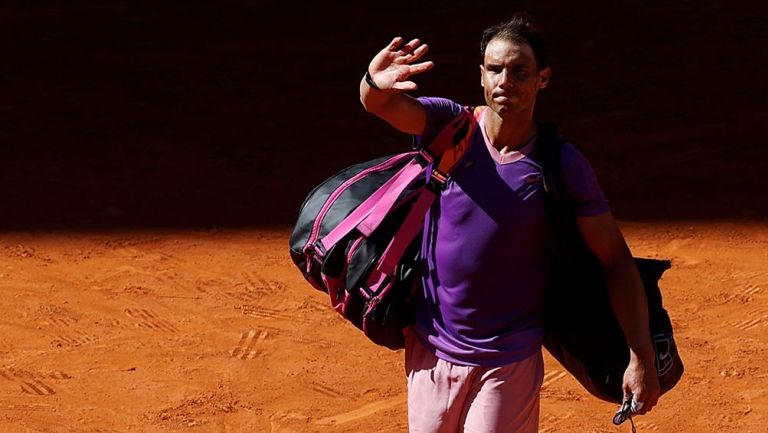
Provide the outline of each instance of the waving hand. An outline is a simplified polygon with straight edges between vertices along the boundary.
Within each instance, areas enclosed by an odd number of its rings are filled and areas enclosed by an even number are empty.
[[[417,90],[417,85],[409,79],[413,75],[427,71],[433,67],[433,61],[415,63],[428,51],[428,46],[421,43],[419,39],[414,39],[405,44],[403,38],[395,37],[392,42],[375,56],[369,65],[369,72],[373,81],[380,90],[393,93]]]

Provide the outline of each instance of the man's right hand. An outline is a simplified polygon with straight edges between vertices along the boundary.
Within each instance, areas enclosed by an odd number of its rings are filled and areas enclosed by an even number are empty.
[[[428,46],[421,43],[419,39],[414,39],[403,45],[403,38],[395,37],[390,44],[379,52],[370,63],[368,69],[372,79],[380,91],[394,93],[417,90],[417,85],[409,79],[413,75],[427,71],[433,67],[433,62],[429,61],[415,64],[428,50]]]
[[[417,85],[409,79],[412,75],[424,72],[432,68],[433,62],[416,63],[426,52],[428,47],[417,39],[410,40],[406,45],[401,37],[395,37],[391,43],[377,54],[370,63],[367,71],[375,87],[369,84],[367,76],[361,80],[360,89],[360,99],[365,109],[381,118],[400,131],[411,134],[423,134],[427,121],[426,112],[421,103],[406,93],[417,89]]]

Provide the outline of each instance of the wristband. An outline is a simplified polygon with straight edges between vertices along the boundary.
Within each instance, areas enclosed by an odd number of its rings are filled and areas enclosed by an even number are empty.
[[[364,78],[366,83],[368,84],[368,86],[375,90],[380,91],[382,90],[377,86],[372,77],[369,71],[366,71]]]

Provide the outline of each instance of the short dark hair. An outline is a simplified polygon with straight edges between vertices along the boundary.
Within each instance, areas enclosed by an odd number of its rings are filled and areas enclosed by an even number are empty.
[[[526,13],[520,12],[513,15],[511,19],[485,29],[482,36],[480,48],[481,59],[484,59],[486,49],[488,44],[493,40],[497,39],[510,41],[518,43],[526,43],[531,47],[539,70],[548,66],[545,46],[542,34],[540,29],[531,16]]]

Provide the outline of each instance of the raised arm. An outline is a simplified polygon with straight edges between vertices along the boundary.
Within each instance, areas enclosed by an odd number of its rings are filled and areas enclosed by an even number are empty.
[[[360,84],[360,99],[365,109],[381,118],[402,132],[418,135],[423,133],[426,125],[426,112],[420,103],[404,92],[416,90],[418,86],[409,78],[413,75],[424,72],[432,68],[433,64],[431,61],[415,63],[427,52],[428,46],[415,39],[403,45],[402,37],[395,37],[392,42],[375,56],[368,66],[369,79],[373,81],[373,87],[364,77]]]

